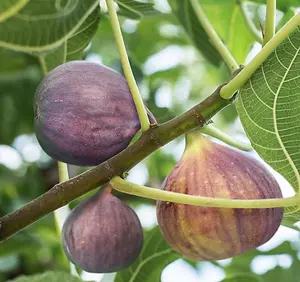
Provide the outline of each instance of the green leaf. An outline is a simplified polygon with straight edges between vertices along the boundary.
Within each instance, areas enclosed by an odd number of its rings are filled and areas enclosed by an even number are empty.
[[[175,260],[180,257],[180,256],[171,249],[166,242],[160,232],[159,228],[155,226],[151,231],[147,232],[145,236],[144,245],[140,255],[134,263],[128,268],[122,271],[117,273],[114,282],[147,282],[160,281],[161,272],[167,265]]]
[[[100,19],[100,10],[97,6],[94,11],[86,20],[74,34],[68,39],[67,44],[67,56],[66,61],[68,61],[82,59],[83,52],[88,45],[91,41],[97,31]]]
[[[292,186],[296,192],[299,192],[300,184],[300,145],[299,141],[300,137],[300,116],[299,112],[300,104],[300,95],[299,97],[300,83],[299,69],[300,61],[300,31],[299,28],[281,43],[251,77],[244,87],[240,91],[237,103],[237,108],[241,121],[253,147],[264,160],[284,177]]]
[[[30,0],[2,0],[0,4],[0,22],[2,22],[6,20],[8,18],[14,15],[26,5],[29,1]]]
[[[259,276],[254,274],[246,273],[240,273],[242,274],[237,274],[229,277],[222,280],[222,282],[263,282],[263,279]]]
[[[0,46],[23,52],[37,52],[48,51],[60,46],[65,41],[82,25],[98,4],[98,0],[92,0],[78,1],[74,0],[66,1],[58,1],[54,0],[44,1],[41,6],[40,0],[31,0],[19,11],[18,11],[12,16],[0,23]]]
[[[175,0],[169,0],[169,4],[170,4],[174,13],[186,31],[186,32],[194,44],[209,61],[213,64],[217,66],[221,63],[222,59],[218,52],[210,42],[207,35],[202,26],[199,22],[197,17],[189,1]]]
[[[8,239],[5,243],[1,245],[0,253],[0,257],[4,257],[8,255],[14,254],[18,254],[32,251],[33,248],[40,247],[42,243],[36,240],[32,237],[21,233]]]
[[[239,64],[244,64],[246,57],[255,41],[246,25],[241,13],[240,8],[237,4],[235,0],[223,2],[216,4],[208,3],[202,5],[205,12],[210,21],[214,27],[219,36],[224,40],[224,42],[235,59]]]
[[[95,9],[85,21],[72,36],[65,41],[62,45],[50,53],[44,55],[40,55],[39,57],[44,73],[46,73],[50,71],[54,68],[66,62],[73,60],[78,60],[82,59],[83,52],[90,42],[94,36],[97,30],[100,19],[100,11],[97,6]]]
[[[79,278],[75,277],[70,274],[66,272],[56,271],[57,272],[51,271],[49,271],[42,274],[33,275],[29,276],[21,276],[13,280],[9,280],[6,282],[46,282],[44,281],[51,282],[79,282],[83,281]]]
[[[294,260],[290,268],[284,268],[283,267],[277,266],[273,269],[262,275],[263,282],[264,281],[285,281],[298,282],[300,274],[299,261],[298,259]]]
[[[295,209],[291,211],[293,212],[289,212],[289,210],[284,214],[284,218],[281,224],[287,227],[291,228],[295,230],[300,231],[300,226],[295,224],[300,221],[300,213],[299,208],[293,208]]]
[[[154,8],[154,4],[150,3],[140,2],[132,0],[115,0],[116,3],[118,3],[119,9],[118,14],[133,19],[140,19],[147,16],[153,16],[159,14],[159,11]]]

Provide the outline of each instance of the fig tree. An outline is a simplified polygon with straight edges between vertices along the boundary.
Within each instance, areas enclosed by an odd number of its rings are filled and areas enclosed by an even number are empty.
[[[138,218],[134,211],[111,193],[111,188],[107,185],[92,197],[83,201],[71,211],[63,226],[62,235],[63,246],[66,254],[70,261],[87,272],[100,273],[116,272],[130,266],[140,253],[143,243],[143,236],[142,227]]]
[[[36,92],[35,103],[35,129],[37,138],[41,146],[48,155],[60,161],[76,165],[97,165],[115,155],[127,147],[131,140],[140,128],[140,124],[136,109],[126,80],[118,73],[104,66],[84,61],[74,61],[63,64],[54,69],[43,79]],[[155,117],[147,110],[151,123],[155,123]]]
[[[164,236],[172,248],[187,258],[208,261],[224,259],[240,254],[255,248],[266,242],[272,237],[279,227],[283,217],[283,208],[240,209],[201,207],[157,201],[157,215],[160,228]],[[213,142],[197,132],[187,134],[187,145],[182,157],[166,179],[163,188],[165,190],[179,193],[209,197],[236,199],[258,199],[281,198],[282,194],[280,188],[275,179],[267,169],[257,160],[241,152]]]

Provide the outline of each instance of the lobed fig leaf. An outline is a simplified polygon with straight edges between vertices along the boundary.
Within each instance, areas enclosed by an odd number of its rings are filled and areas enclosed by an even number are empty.
[[[63,225],[62,236],[63,246],[66,254],[70,261],[84,270],[88,272],[99,273],[106,273],[119,271],[130,266],[140,253],[143,243],[143,232],[141,224],[135,212],[128,206],[112,194],[110,186],[106,186],[93,196],[85,200],[73,209]]]
[[[55,68],[45,77],[36,91],[35,112],[35,129],[37,138],[44,151],[53,158],[66,163],[77,165],[96,165],[101,163],[125,149],[140,128],[140,124],[136,109],[126,80],[118,73],[104,66],[84,61],[72,61]],[[155,118],[147,109],[149,117],[151,123],[156,123]]]
[[[283,208],[241,209],[200,207],[157,201],[157,213],[158,221],[161,231],[171,247],[185,257],[196,260],[218,260],[235,256],[255,248],[266,242],[272,237],[279,227],[283,217]],[[255,159],[241,152],[210,141],[197,132],[187,134],[187,146],[181,159],[165,180],[163,190],[193,195],[234,199],[256,199],[281,198],[282,194],[280,188],[275,179],[267,169]]]

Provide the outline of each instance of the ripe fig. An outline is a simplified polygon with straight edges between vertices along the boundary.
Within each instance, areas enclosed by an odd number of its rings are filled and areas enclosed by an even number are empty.
[[[162,233],[172,248],[185,257],[196,260],[205,260],[209,261],[229,258],[255,248],[268,241],[275,233],[279,227],[283,217],[283,208],[241,209],[202,207],[157,201],[157,212],[158,222]],[[177,164],[166,178],[163,189],[167,191],[199,196],[234,199],[256,199],[281,198],[282,194],[280,188],[275,179],[264,166],[255,159],[234,149],[212,142],[197,132],[191,132],[186,136],[187,144],[183,155]]]
[[[140,128],[140,123],[134,103],[126,80],[118,73],[104,66],[84,61],[72,61],[59,66],[50,72],[42,81],[36,92],[35,103],[35,130],[38,141],[46,153],[55,159],[74,165],[96,165],[101,163],[125,149]],[[147,108],[150,123],[156,123],[155,119]]]
[[[135,212],[128,206],[111,193],[111,188],[107,185],[92,197],[83,201],[71,211],[63,226],[62,235],[63,246],[66,254],[69,260],[86,271],[96,273],[102,273],[115,272],[121,270],[130,266],[140,253],[143,243],[143,232],[141,224]]]

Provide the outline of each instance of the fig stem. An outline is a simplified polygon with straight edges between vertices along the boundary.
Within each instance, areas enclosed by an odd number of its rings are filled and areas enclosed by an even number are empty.
[[[136,184],[128,182],[119,177],[114,177],[110,182],[111,186],[117,191],[141,197],[157,200],[176,203],[181,204],[187,204],[195,206],[209,207],[226,208],[265,208],[286,207],[300,205],[300,198],[299,194],[288,198],[264,199],[243,200],[235,199],[216,198],[208,197],[204,197],[193,195],[189,195],[167,191],[162,190],[154,188],[143,186]]]
[[[267,0],[266,11],[266,18],[265,29],[265,33],[263,41],[263,46],[268,42],[269,42],[271,38],[275,35],[275,29],[276,11],[276,0]]]
[[[114,36],[117,48],[119,53],[122,66],[124,73],[126,79],[134,101],[139,118],[142,132],[146,131],[150,128],[150,124],[144,104],[138,88],[131,68],[126,49],[121,30],[116,10],[114,4],[115,6],[114,0],[106,0],[107,7]]]
[[[255,40],[261,44],[263,43],[263,40],[261,34],[257,29],[255,25],[248,15],[245,5],[242,0],[238,0],[237,3],[239,5],[241,14],[247,27],[249,31],[252,35]]]
[[[200,129],[201,132],[210,136],[216,138],[221,141],[231,146],[244,151],[251,151],[252,149],[251,145],[241,141],[235,139],[230,136],[212,125],[208,125]]]
[[[290,33],[295,30],[300,23],[300,13],[298,13],[289,20],[272,39],[268,41],[268,42],[256,56],[252,59],[250,63],[245,66],[238,74],[229,81],[230,82],[221,88],[220,93],[222,98],[226,99],[230,99],[247,81],[250,77],[273,51],[283,40],[287,38]]]
[[[203,10],[200,4],[199,0],[190,0],[191,4],[198,19],[198,20],[202,26],[209,38],[211,42],[217,50],[225,62],[229,69],[232,74],[233,72],[239,68],[239,66],[228,49],[222,41],[211,24],[209,20]]]

